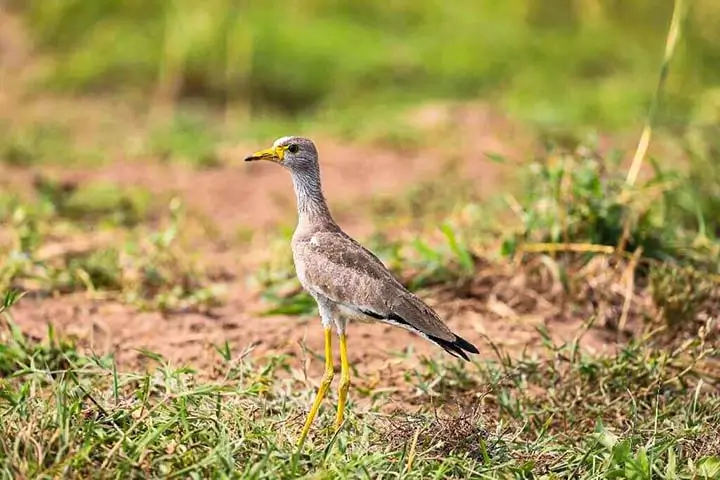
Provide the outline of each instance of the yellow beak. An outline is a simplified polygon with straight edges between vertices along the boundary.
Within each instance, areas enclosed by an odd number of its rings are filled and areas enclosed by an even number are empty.
[[[244,159],[247,161],[266,160],[276,162],[281,162],[284,157],[284,147],[272,147],[270,148],[258,151],[249,156]]]

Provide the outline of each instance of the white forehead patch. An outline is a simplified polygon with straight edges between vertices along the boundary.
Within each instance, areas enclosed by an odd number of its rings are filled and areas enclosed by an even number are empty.
[[[287,142],[288,141],[292,138],[294,138],[291,136],[287,136],[279,138],[273,142],[273,147],[276,147]]]

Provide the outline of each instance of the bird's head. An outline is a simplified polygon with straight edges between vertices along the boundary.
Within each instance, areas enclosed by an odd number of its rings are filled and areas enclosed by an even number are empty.
[[[302,172],[317,169],[318,157],[316,148],[312,141],[306,138],[294,136],[288,136],[277,139],[270,148],[258,151],[245,158],[245,161],[268,160],[279,164],[295,172]]]

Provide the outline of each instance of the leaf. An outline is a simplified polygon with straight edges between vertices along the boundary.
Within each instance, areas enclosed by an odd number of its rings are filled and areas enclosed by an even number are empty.
[[[613,462],[618,465],[621,465],[625,463],[633,460],[631,454],[631,449],[630,442],[626,439],[618,443],[612,448],[612,452]]]
[[[698,462],[697,471],[698,475],[702,477],[709,478],[718,478],[720,475],[720,457],[716,456],[709,457],[705,457]]]
[[[433,262],[440,263],[442,260],[442,255],[438,252],[433,249],[428,245],[417,237],[413,242],[413,246],[417,253],[427,262]]]
[[[645,448],[641,447],[638,452],[636,456],[636,458],[639,464],[642,468],[644,472],[645,472],[649,475],[650,468],[647,453]]]
[[[445,236],[451,249],[455,255],[466,273],[470,273],[474,272],[474,262],[469,251],[464,245],[462,246],[458,243],[455,231],[447,224],[442,224],[441,229]]]
[[[672,480],[677,478],[677,463],[675,449],[671,447],[668,451],[668,458],[666,467],[665,472],[665,476],[667,480]]]
[[[501,154],[492,152],[484,152],[484,157],[489,160],[496,163],[503,164],[507,163],[507,159]]]
[[[7,310],[20,300],[27,292],[22,292],[18,290],[9,290],[5,295],[3,299],[2,304],[0,304],[0,312]]]
[[[604,426],[601,420],[598,420],[594,435],[598,442],[599,443],[609,450],[612,450],[618,442],[618,437]]]
[[[501,251],[501,255],[505,257],[512,257],[516,253],[517,249],[517,240],[514,238],[507,238],[502,242]]]
[[[640,448],[634,458],[627,458],[625,465],[625,477],[630,480],[650,480],[650,469],[647,454],[644,448]],[[627,446],[627,455],[629,456],[629,450],[630,446],[628,441],[623,441],[615,447],[621,449],[625,443]],[[622,451],[618,454],[624,456],[622,457],[618,456],[617,459],[620,460],[626,455],[626,451]]]

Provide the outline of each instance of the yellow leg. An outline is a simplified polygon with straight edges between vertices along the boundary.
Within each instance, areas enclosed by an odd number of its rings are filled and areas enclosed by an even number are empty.
[[[340,334],[340,346],[341,368],[341,377],[339,385],[339,399],[336,420],[336,430],[339,429],[343,421],[345,405],[348,391],[350,384],[350,376],[349,365],[347,355],[347,346],[345,333],[344,332]]]
[[[333,378],[334,374],[333,360],[332,356],[331,339],[332,333],[329,327],[325,329],[325,352],[326,368],[318,391],[313,405],[309,413],[299,439],[298,444],[300,447],[304,442],[310,429],[312,423],[318,412],[320,405],[328,390]]]

